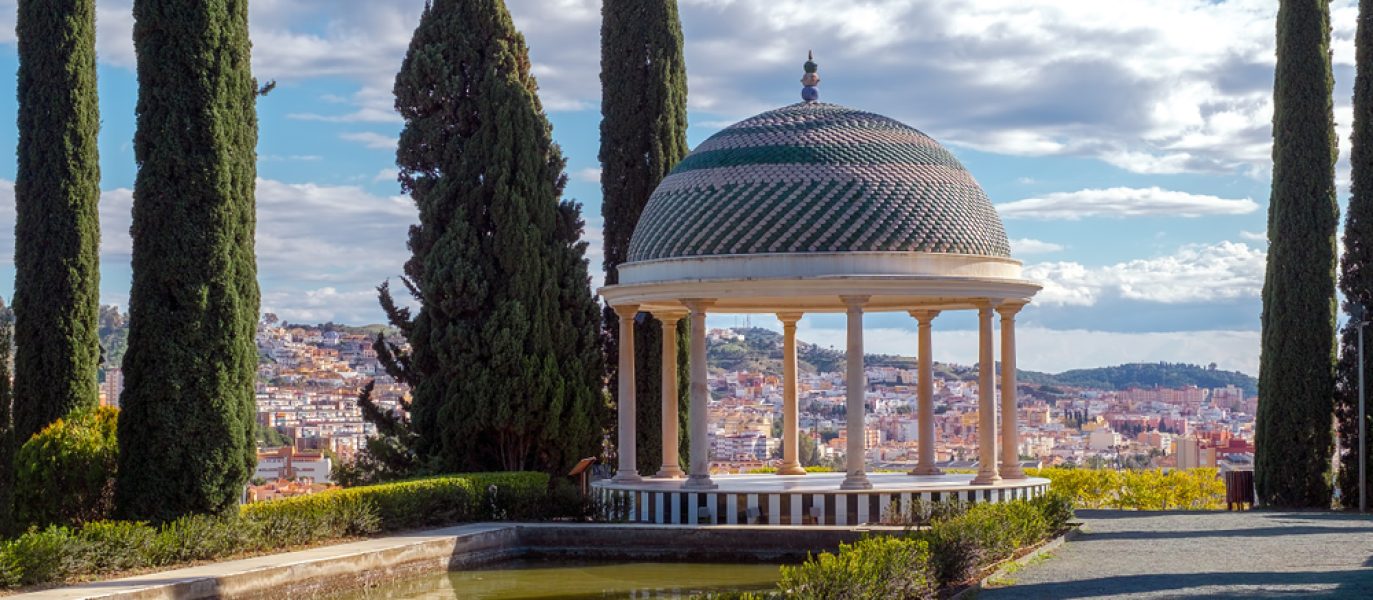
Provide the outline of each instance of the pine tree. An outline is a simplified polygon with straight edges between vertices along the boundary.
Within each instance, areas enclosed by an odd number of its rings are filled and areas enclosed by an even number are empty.
[[[496,0],[435,0],[424,11],[395,84],[396,106],[405,121],[397,152],[401,184],[419,208],[419,224],[411,229],[409,243],[413,256],[405,265],[406,283],[418,299],[421,309],[407,328],[411,351],[405,358],[413,388],[411,426],[418,437],[417,452],[428,468],[441,470],[530,469],[563,472],[575,461],[598,451],[607,410],[601,377],[604,368],[599,343],[599,309],[591,298],[577,205],[559,202],[565,182],[564,161],[539,102],[523,37],[516,30],[503,2]]]
[[[136,0],[134,36],[139,84],[135,153],[139,168],[135,184],[132,227],[133,265],[128,346],[123,362],[125,382],[119,426],[120,460],[116,493],[117,511],[125,518],[163,521],[190,513],[217,513],[233,509],[255,465],[254,425],[255,335],[259,304],[254,248],[257,121],[255,82],[251,74],[246,0]]]
[[[1337,205],[1333,168],[1338,152],[1333,123],[1328,0],[1281,0],[1278,13],[1273,132],[1273,179],[1268,218],[1269,249],[1263,294],[1262,343],[1256,435],[1256,485],[1260,502],[1271,505],[1327,507],[1331,498],[1328,477],[1332,447],[1336,303],[1335,292]]]
[[[96,77],[94,0],[19,0],[16,31],[18,43],[18,168],[15,181],[15,338],[16,439],[22,441],[75,408],[93,408],[98,402],[97,371],[100,359],[97,325],[99,305],[99,170],[97,140],[99,129]]]
[[[13,337],[12,312],[0,302],[0,538],[16,533],[15,508],[14,498],[15,462],[18,447],[14,430],[12,416],[13,397],[10,374],[11,352]]]
[[[1341,263],[1340,287],[1349,306],[1360,305],[1373,311],[1373,148],[1359,143],[1373,144],[1373,18],[1373,0],[1360,0],[1358,24],[1355,40],[1356,52],[1356,70],[1351,158],[1352,170],[1352,193],[1346,218],[1344,237],[1344,253]],[[1339,426],[1341,468],[1337,480],[1344,505],[1354,507],[1358,502],[1358,325],[1352,318],[1342,329],[1335,409]],[[1373,389],[1373,360],[1365,359],[1365,386]],[[1365,331],[1365,355],[1373,355],[1373,332]],[[1373,314],[1367,314],[1363,319],[1373,319]],[[1372,443],[1364,451],[1373,450]]]
[[[687,153],[687,86],[682,35],[676,0],[605,0],[602,5],[602,111],[600,159],[602,166],[604,241],[604,267],[608,286],[618,283],[618,266],[626,261],[631,237],[640,216],[656,186]],[[662,457],[661,420],[661,323],[646,314],[636,322],[635,333],[637,466],[644,475],[658,471]],[[683,319],[677,324],[679,432],[687,432],[688,400],[689,320]],[[617,394],[618,335],[619,321],[613,310],[606,306],[604,314],[606,352],[611,373],[611,395]],[[680,456],[686,459],[685,444],[679,438]]]

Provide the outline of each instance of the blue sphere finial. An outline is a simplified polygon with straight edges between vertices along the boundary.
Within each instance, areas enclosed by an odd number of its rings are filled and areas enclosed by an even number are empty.
[[[813,59],[813,51],[808,53],[808,59],[804,66],[804,74],[801,82],[803,86],[801,95],[804,102],[809,103],[814,103],[818,101],[819,97],[818,85],[820,81],[818,74],[818,66]]]

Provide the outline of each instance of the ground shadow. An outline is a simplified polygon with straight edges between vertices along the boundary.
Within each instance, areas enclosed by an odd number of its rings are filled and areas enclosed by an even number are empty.
[[[1363,528],[1308,526],[1277,526],[1269,527],[1238,529],[1224,529],[1201,531],[1168,531],[1146,530],[1099,532],[1086,531],[1075,541],[1140,540],[1149,540],[1236,537],[1234,538],[1309,535],[1348,534],[1361,532]],[[1373,526],[1366,530],[1373,533]]]
[[[1153,594],[1174,598],[1267,598],[1290,597],[1313,598],[1373,598],[1373,571],[1355,570],[1350,571],[1250,572],[1183,574],[1169,573],[1147,574],[1081,579],[1072,581],[1025,584],[985,591],[979,598],[1047,598],[1064,599],[1098,597],[1105,595],[1131,596]],[[1288,591],[1279,588],[1301,586],[1305,588]],[[1330,590],[1311,590],[1316,587],[1334,587]],[[1226,587],[1241,588],[1230,591]]]

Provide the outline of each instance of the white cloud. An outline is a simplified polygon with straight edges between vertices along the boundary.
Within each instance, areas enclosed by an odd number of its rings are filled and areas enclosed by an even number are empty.
[[[578,170],[572,175],[576,180],[589,183],[600,183],[601,177],[601,169],[598,167],[589,167]]]
[[[726,122],[795,100],[799,65],[806,50],[814,47],[821,65],[823,98],[904,118],[949,143],[1006,154],[1087,156],[1140,173],[1221,172],[1265,177],[1270,155],[1275,3],[1258,0],[972,0],[948,3],[879,0],[857,3],[850,0],[682,0],[681,7],[690,79],[690,101],[695,123]],[[347,123],[395,123],[390,90],[423,6],[421,1],[322,0],[255,0],[250,14],[255,73],[261,78],[290,83],[325,77],[350,81],[357,86],[337,113],[301,112],[296,117]],[[528,43],[544,106],[550,110],[592,110],[598,105],[600,1],[594,0],[508,0],[510,11]],[[125,68],[133,67],[131,0],[102,0],[98,8],[100,61]],[[1352,67],[1357,4],[1354,0],[1332,2],[1332,50],[1337,67]],[[12,43],[15,0],[0,0],[0,43]],[[1336,93],[1338,123],[1351,122],[1347,93]]]
[[[1219,215],[1239,215],[1251,213],[1258,209],[1258,204],[1249,199],[1226,199],[1214,196],[1162,189],[1157,187],[1143,188],[1114,187],[1103,189],[1086,189],[1074,192],[1057,192],[1038,197],[1019,200],[997,205],[998,212],[1005,218],[1013,219],[1074,220],[1090,217],[1129,217],[1152,216],[1195,217]]]
[[[398,275],[409,256],[406,243],[408,229],[418,216],[408,197],[374,195],[359,187],[293,184],[259,178],[257,188],[257,259],[264,304],[290,320],[341,320],[345,322],[375,321],[379,312],[373,288],[384,280]],[[133,194],[129,188],[102,191],[100,206],[101,224],[102,301],[123,304],[127,298],[129,266],[132,246],[129,234]],[[12,181],[0,180],[0,263],[11,269],[15,213]]]
[[[399,173],[398,169],[389,167],[379,170],[372,180],[373,183],[392,182],[398,181],[397,180]]]
[[[1052,253],[1062,251],[1065,247],[1059,244],[1053,243],[1027,238],[1010,240],[1013,255],[1022,255]]]
[[[341,139],[360,143],[369,148],[383,150],[394,150],[399,140],[395,137],[373,132],[346,132],[339,135]]]
[[[1243,239],[1251,241],[1267,243],[1268,239],[1266,231],[1264,232],[1253,232],[1242,230],[1238,235]]]
[[[1034,299],[1038,303],[1048,305],[1091,306],[1107,296],[1131,300],[1171,304],[1255,297],[1261,292],[1265,269],[1266,253],[1242,243],[1222,242],[1214,245],[1196,244],[1182,246],[1175,254],[1154,258],[1133,260],[1102,267],[1088,267],[1076,262],[1053,262],[1030,265],[1024,268],[1024,276],[1044,285],[1044,290]]]
[[[1143,173],[1220,172],[1262,175],[1269,157],[1275,3],[1258,0],[975,0],[947,3],[876,0],[858,3],[847,0],[683,0],[681,7],[690,77],[691,109],[715,115],[698,122],[735,119],[794,100],[804,51],[814,47],[821,65],[823,98],[901,117],[950,143],[1007,154],[1088,156]],[[301,113],[301,117],[343,122],[395,122],[390,89],[423,5],[420,1],[388,2],[365,0],[255,0],[250,15],[255,70],[260,78],[291,82],[326,77],[350,80],[358,87],[338,114]],[[508,0],[515,22],[528,41],[543,103],[549,110],[588,110],[598,105],[600,3],[596,0]],[[131,0],[102,0],[99,7],[99,55],[103,63],[133,67]],[[1332,46],[1337,66],[1352,66],[1356,2],[1337,0],[1332,4]],[[0,0],[0,43],[13,42],[14,0]],[[1349,123],[1348,94],[1336,94],[1339,123]]]

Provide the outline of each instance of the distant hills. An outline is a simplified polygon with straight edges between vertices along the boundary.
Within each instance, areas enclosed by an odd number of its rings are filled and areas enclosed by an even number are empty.
[[[1243,373],[1218,369],[1215,365],[1203,366],[1178,363],[1134,363],[1115,366],[1072,370],[1057,374],[1018,370],[1017,376],[1020,383],[1056,387],[1087,387],[1106,390],[1123,390],[1132,387],[1150,388],[1154,387],[1177,388],[1192,385],[1204,388],[1213,388],[1233,385],[1244,390],[1247,395],[1257,395],[1257,379]],[[713,370],[781,373],[782,335],[778,332],[761,328],[734,328],[734,332],[743,336],[744,340],[714,339],[708,344],[708,357]],[[840,372],[844,370],[845,352],[798,341],[798,363],[802,372]],[[906,369],[916,369],[916,358],[907,356],[871,354],[864,356],[867,366],[888,366]],[[969,380],[976,379],[976,370],[971,366],[936,363],[935,372],[940,378]]]
[[[1148,388],[1152,387],[1177,388],[1189,385],[1205,388],[1215,388],[1233,385],[1244,390],[1247,396],[1257,395],[1257,379],[1241,372],[1220,370],[1214,365],[1205,366],[1177,363],[1134,363],[1116,366],[1087,369],[1078,369],[1056,374],[1021,371],[1016,374],[1020,382],[1061,387],[1088,387],[1110,390],[1120,390],[1132,387]]]

